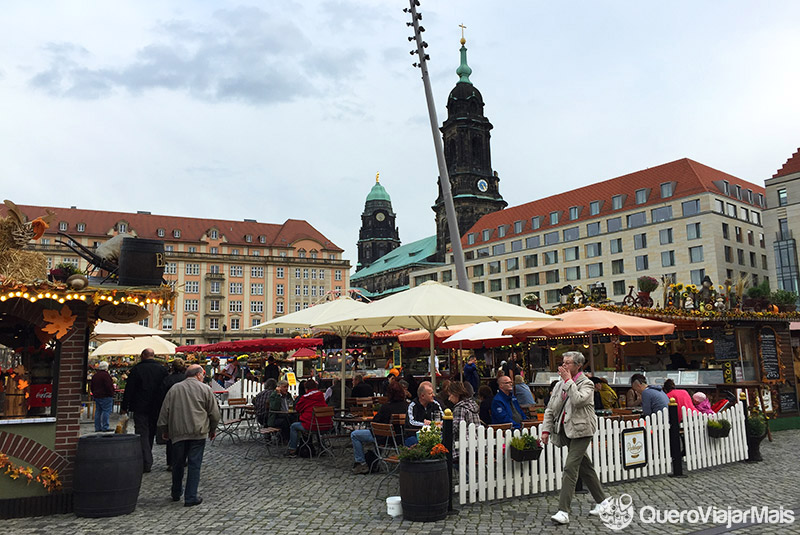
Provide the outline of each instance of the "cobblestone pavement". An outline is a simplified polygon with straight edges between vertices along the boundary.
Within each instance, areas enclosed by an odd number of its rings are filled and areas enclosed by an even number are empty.
[[[385,497],[398,494],[397,478],[389,478],[378,488],[382,475],[351,475],[352,450],[341,445],[335,459],[286,459],[280,456],[268,456],[263,449],[252,449],[249,460],[243,458],[248,445],[226,443],[206,446],[200,488],[204,503],[188,509],[170,500],[170,472],[166,471],[164,446],[155,446],[153,472],[144,474],[137,508],[131,515],[101,519],[78,518],[74,514],[2,521],[3,532],[18,534],[76,533],[106,535],[116,533],[134,534],[269,533],[279,530],[282,535],[350,532],[354,534],[401,533],[439,535],[466,535],[476,533],[571,533],[579,530],[591,533],[613,533],[599,519],[588,515],[591,498],[585,494],[575,498],[570,526],[554,526],[548,518],[558,509],[556,493],[455,507],[458,513],[436,523],[412,523],[386,515]],[[708,506],[746,508],[752,505],[792,509],[797,519],[792,525],[747,525],[733,528],[733,533],[781,534],[800,533],[800,486],[791,467],[800,465],[800,429],[774,433],[774,442],[762,442],[763,463],[738,463],[691,473],[685,478],[660,477],[608,486],[607,491],[613,496],[629,493],[636,509],[649,504],[659,510],[686,509]],[[714,524],[643,524],[637,513],[632,524],[621,532],[717,535],[731,531]],[[83,433],[92,432],[94,427],[85,421],[82,426]]]

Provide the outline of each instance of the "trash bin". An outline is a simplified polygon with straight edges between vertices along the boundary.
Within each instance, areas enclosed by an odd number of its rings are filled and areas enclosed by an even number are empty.
[[[74,513],[80,517],[108,517],[128,514],[134,511],[137,503],[143,472],[143,465],[140,436],[133,434],[97,434],[79,438],[74,471],[73,499]]]

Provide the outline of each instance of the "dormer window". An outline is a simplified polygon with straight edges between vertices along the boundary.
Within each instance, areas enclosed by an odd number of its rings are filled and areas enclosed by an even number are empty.
[[[723,193],[726,195],[730,195],[730,186],[728,181],[723,181]]]
[[[78,232],[85,232],[85,223],[78,223],[76,226],[77,233]]]
[[[259,239],[259,243],[264,244],[266,243],[266,236],[262,235],[260,235],[258,239]]]
[[[559,212],[555,211],[551,212],[549,217],[550,221],[550,225],[557,225],[559,221]]]
[[[735,185],[734,187],[735,195],[737,199],[741,200],[742,196],[741,195],[741,186],[739,185]]]
[[[211,229],[209,233],[209,238],[214,240],[218,239],[218,230],[215,229]]]
[[[487,229],[483,229],[485,230],[482,230],[482,239],[484,242],[489,241],[489,240],[491,236],[491,230]]]
[[[574,220],[578,219],[580,213],[580,209],[578,206],[574,206],[569,208],[569,216],[570,220]]]
[[[536,216],[531,218],[531,224],[532,230],[535,230],[540,228],[541,224],[541,220],[540,216]]]
[[[506,226],[504,225],[500,225],[497,227],[498,233],[498,237],[501,238],[505,237],[506,233]]]
[[[672,197],[674,190],[674,182],[668,182],[660,184],[661,198],[667,198]]]
[[[58,229],[63,232],[64,231],[68,230],[68,223],[61,221],[63,222],[59,222]]]
[[[117,229],[119,233],[123,233],[127,232],[127,224],[125,223],[121,222],[117,224]]]
[[[590,214],[591,216],[598,215],[600,211],[601,206],[601,202],[599,201],[592,201],[590,204]]]
[[[246,235],[245,236],[245,240],[247,243],[251,243],[252,241],[252,235],[248,235],[250,234]]]
[[[647,202],[647,196],[648,190],[646,189],[640,189],[635,191],[635,200],[636,204],[643,204]]]
[[[181,231],[178,229],[174,229],[176,230],[173,230],[172,234],[174,238],[180,238],[181,236]]]
[[[162,238],[165,237],[165,229],[161,228],[158,228],[157,231],[157,236]]]
[[[623,207],[624,197],[621,195],[616,195],[612,197],[612,209],[614,210],[618,210],[622,208]]]

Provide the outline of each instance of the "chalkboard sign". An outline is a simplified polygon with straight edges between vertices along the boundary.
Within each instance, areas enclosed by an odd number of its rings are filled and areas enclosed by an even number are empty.
[[[777,382],[781,380],[781,375],[777,337],[775,331],[770,327],[763,327],[760,331],[760,349],[762,369],[762,380],[765,382]]]
[[[783,413],[794,412],[798,412],[798,401],[796,392],[784,392],[779,394],[780,400],[780,412]]]
[[[714,345],[714,353],[716,361],[733,361],[738,360],[738,352],[736,342],[735,332],[731,330],[729,332],[722,329],[713,329],[712,334]]]

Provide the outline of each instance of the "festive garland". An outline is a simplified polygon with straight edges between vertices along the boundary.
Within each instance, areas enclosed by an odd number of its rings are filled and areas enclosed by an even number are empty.
[[[39,474],[34,477],[32,467],[15,466],[9,459],[7,455],[0,452],[0,470],[4,469],[6,474],[13,480],[24,478],[29,485],[31,481],[35,481],[40,484],[50,493],[60,490],[62,485],[58,477],[58,472],[46,466],[42,468]]]
[[[632,306],[622,306],[592,303],[591,306],[599,309],[631,315],[647,317],[712,319],[722,321],[735,319],[742,320],[752,319],[757,320],[767,320],[776,319],[800,321],[800,312],[779,312],[767,311],[759,312],[734,309],[719,312],[715,310],[699,309],[686,309],[670,307],[664,308],[644,308]],[[579,305],[569,304],[554,309],[548,310],[548,314],[555,315],[583,308],[587,305]]]

